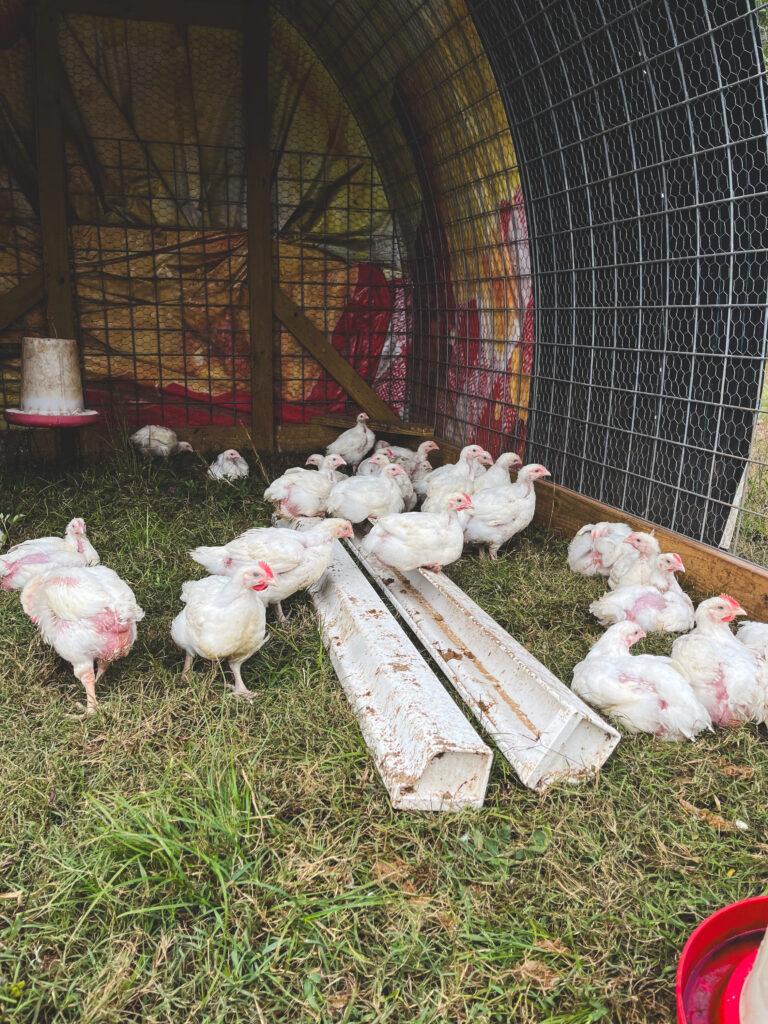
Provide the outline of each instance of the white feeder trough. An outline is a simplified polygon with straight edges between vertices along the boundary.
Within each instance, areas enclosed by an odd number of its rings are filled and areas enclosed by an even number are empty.
[[[22,341],[21,366],[21,388],[19,408],[6,409],[3,414],[9,423],[26,426],[45,427],[75,427],[89,425],[99,416],[96,411],[85,409],[83,395],[77,342],[72,339],[25,337]]]
[[[320,618],[323,639],[378,771],[395,808],[415,810],[451,810],[482,806],[493,756],[371,586],[346,550],[336,541],[332,565],[309,591]]]
[[[362,563],[424,645],[527,787],[543,792],[554,780],[576,782],[597,771],[619,742],[621,736],[517,642],[445,575],[422,570],[402,574],[361,556],[357,538],[352,542]]]

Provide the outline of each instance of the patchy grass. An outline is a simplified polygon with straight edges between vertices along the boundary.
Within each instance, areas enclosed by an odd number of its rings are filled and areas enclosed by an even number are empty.
[[[329,663],[306,598],[295,599],[292,618],[244,668],[244,679],[260,695],[253,705],[237,703],[224,691],[221,674],[200,663],[189,687],[180,681],[182,658],[167,633],[182,581],[200,572],[184,554],[192,544],[217,542],[266,519],[258,474],[233,488],[207,482],[198,462],[146,467],[127,456],[69,472],[33,469],[5,473],[0,512],[25,514],[11,529],[10,541],[61,531],[73,514],[83,515],[102,559],[129,580],[147,614],[131,657],[112,667],[100,686],[101,712],[88,722],[67,717],[82,692],[66,666],[41,644],[14,594],[0,596],[0,1020],[10,1022],[174,1022],[347,1022],[549,1024],[667,1024],[674,1016],[674,974],[680,949],[694,924],[719,906],[765,889],[768,756],[764,733],[754,728],[718,733],[693,745],[666,745],[645,738],[624,740],[598,779],[577,788],[557,787],[542,797],[525,790],[497,755],[484,809],[455,815],[394,812],[381,788]],[[565,569],[565,544],[531,529],[494,565],[467,556],[449,573],[564,680],[599,632],[586,607],[602,584],[573,576]],[[667,650],[672,638],[655,638],[645,649]],[[746,833],[729,830],[737,816],[750,824]]]

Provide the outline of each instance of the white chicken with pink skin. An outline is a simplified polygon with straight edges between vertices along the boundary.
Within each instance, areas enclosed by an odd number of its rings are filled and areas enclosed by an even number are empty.
[[[335,470],[346,463],[340,455],[331,455],[324,458],[321,466],[317,472],[299,468],[294,468],[272,482],[264,493],[264,498],[275,506],[280,515],[289,519],[310,518],[324,515],[326,508],[326,502],[336,482],[334,478]]]
[[[730,623],[738,616],[747,614],[736,600],[725,594],[700,602],[695,614],[695,628],[689,633],[677,638],[672,647],[672,658],[679,669],[686,677],[697,697],[707,709],[714,723],[720,726],[736,726],[749,722],[761,722],[766,720],[766,696],[760,683],[758,660],[754,653],[731,632]]]
[[[101,565],[87,567],[79,566],[51,569],[31,579],[21,593],[22,607],[39,629],[43,638],[63,659],[71,664],[74,674],[84,687],[86,695],[86,715],[94,714],[97,706],[95,687],[111,663],[126,656],[130,652],[137,635],[137,623],[145,616],[130,587],[113,570]]]
[[[444,566],[460,559],[463,548],[463,535],[458,513],[471,508],[471,500],[467,494],[457,493],[451,496],[446,511],[438,513],[415,512],[384,516],[378,520],[362,542],[361,549],[366,555],[371,556],[384,566],[403,572],[407,572],[423,567],[439,573]]]
[[[500,455],[492,466],[483,474],[478,477],[474,486],[473,494],[482,490],[510,484],[510,471],[519,469],[522,465],[522,461],[516,453],[506,452]]]
[[[63,537],[43,537],[25,541],[8,549],[0,558],[0,589],[8,591],[21,589],[34,577],[50,569],[68,566],[91,566],[99,564],[99,556],[87,537],[83,518],[74,518],[67,526]]]
[[[367,427],[368,414],[361,412],[357,417],[355,426],[339,435],[326,449],[326,455],[341,455],[347,464],[355,469],[366,455],[373,448],[375,441],[375,434]]]
[[[266,605],[268,589],[274,585],[274,576],[268,564],[263,563],[238,569],[233,576],[210,576],[197,581],[188,581],[182,585],[181,598],[186,607],[174,618],[171,627],[172,640],[186,653],[182,676],[186,681],[195,656],[214,662],[227,661],[236,682],[230,687],[234,696],[251,698],[255,695],[244,684],[241,673],[241,665],[260,649],[266,641]]]
[[[768,624],[755,621],[745,621],[736,632],[736,639],[751,651],[757,660],[758,670],[758,682],[763,692],[765,701],[768,709]]]
[[[215,575],[231,576],[240,569],[263,561],[269,565],[274,575],[274,583],[263,593],[268,605],[274,605],[279,620],[286,620],[280,603],[300,590],[305,589],[320,579],[332,560],[335,540],[353,536],[352,525],[346,519],[328,518],[305,530],[297,531],[268,527],[248,530],[226,545],[215,547],[198,547],[189,552],[191,558]]]
[[[483,471],[483,464],[492,466],[493,460],[490,454],[478,445],[470,445],[463,448],[456,463],[441,466],[431,472],[426,488],[428,497],[437,496],[437,492],[441,491],[451,494],[457,492],[471,494],[474,485],[474,481],[479,473]]]
[[[658,631],[669,632],[687,632],[694,627],[694,609],[691,599],[681,590],[674,573],[686,571],[681,559],[675,552],[656,556],[653,562],[648,584],[637,584],[621,587],[607,593],[590,605],[590,611],[602,625],[608,626],[621,621],[633,621],[647,633]]]
[[[655,537],[651,534],[640,532],[632,532],[624,539],[622,552],[616,559],[611,568],[608,580],[608,588],[614,589],[635,584],[648,584],[655,558],[661,553],[659,544]]]
[[[211,479],[232,481],[247,478],[249,474],[249,468],[247,463],[236,449],[228,449],[220,454],[211,464],[207,474]]]
[[[405,474],[402,466],[389,464],[385,467],[379,477],[357,476],[335,484],[327,500],[326,505],[328,514],[348,520],[354,524],[388,515],[402,512],[404,507],[403,497],[396,478]]]
[[[432,440],[421,442],[415,450],[404,447],[390,445],[383,441],[376,442],[376,450],[387,448],[393,460],[398,464],[402,465],[411,478],[416,468],[422,461],[427,460],[430,453],[439,450],[439,446]]]
[[[427,460],[422,460],[416,467],[411,475],[412,484],[417,500],[423,500],[426,498],[429,479],[433,470],[431,463]]]
[[[192,445],[185,441],[179,441],[175,432],[170,428],[158,425],[150,425],[140,428],[129,438],[140,454],[146,458],[157,457],[165,458],[186,452],[191,453],[195,452]]]
[[[480,546],[482,558],[486,550],[492,561],[497,561],[499,548],[529,525],[535,513],[536,497],[534,482],[549,476],[549,471],[542,464],[528,464],[519,470],[515,483],[477,491],[472,495],[472,507],[465,515],[463,522],[464,539],[466,544]]]
[[[568,553],[568,566],[574,572],[587,576],[609,576],[612,567],[618,558],[627,551],[622,542],[634,531],[626,523],[600,522],[596,524],[587,524],[579,530],[569,544]]]
[[[383,470],[387,466],[391,464],[393,460],[389,449],[385,448],[381,448],[363,460],[358,466],[356,475],[359,477],[372,476],[379,476]]]
[[[582,699],[603,713],[615,719],[630,733],[648,733],[666,741],[694,740],[702,731],[711,728],[711,719],[707,710],[697,698],[684,676],[670,658],[647,655],[630,655],[629,648],[647,634],[635,622],[621,622],[610,627],[592,647],[584,660],[574,667],[572,690]]]

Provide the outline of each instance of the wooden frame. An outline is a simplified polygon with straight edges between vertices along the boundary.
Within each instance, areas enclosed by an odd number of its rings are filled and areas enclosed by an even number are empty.
[[[36,305],[44,300],[46,294],[43,270],[38,270],[31,273],[16,285],[0,296],[0,331],[4,330]],[[0,340],[0,346],[17,346],[17,342],[5,343]]]

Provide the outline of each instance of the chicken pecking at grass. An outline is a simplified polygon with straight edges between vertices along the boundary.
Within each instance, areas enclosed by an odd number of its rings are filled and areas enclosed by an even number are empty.
[[[130,651],[137,636],[137,623],[145,616],[130,587],[112,570],[105,566],[98,565],[87,567],[79,566],[51,569],[31,579],[21,593],[22,607],[39,629],[45,641],[65,660],[71,664],[75,675],[85,689],[87,702],[85,710],[88,715],[93,714],[97,706],[95,687],[111,663],[126,656]]]
[[[241,665],[260,649],[266,641],[266,619],[265,592],[274,585],[274,576],[268,564],[261,562],[240,569],[232,576],[210,576],[203,579],[184,583],[181,592],[181,599],[186,606],[174,619],[171,626],[171,638],[186,654],[182,677],[186,681],[195,656],[214,662],[227,660],[236,683],[230,687],[234,696],[252,698],[255,694],[246,688],[241,675]]]
[[[0,559],[0,587],[4,590],[20,590],[33,578],[49,569],[70,566],[91,566],[99,564],[99,556],[87,537],[83,518],[74,518],[67,526],[63,538],[47,537],[32,539],[11,547]]]

